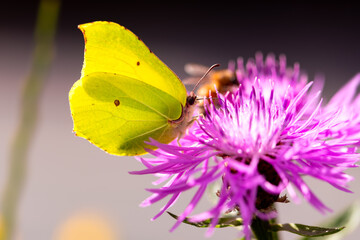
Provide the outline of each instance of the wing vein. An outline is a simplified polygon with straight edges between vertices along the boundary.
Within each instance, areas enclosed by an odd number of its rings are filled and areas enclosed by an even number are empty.
[[[167,124],[163,124],[165,125],[161,125],[160,127],[153,129],[150,130],[141,134],[140,134],[128,139],[126,139],[126,141],[130,141],[132,140],[143,136],[156,131],[164,127],[166,127]]]

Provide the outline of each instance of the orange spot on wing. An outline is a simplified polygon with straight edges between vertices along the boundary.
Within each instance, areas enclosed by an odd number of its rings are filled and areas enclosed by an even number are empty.
[[[120,105],[120,101],[117,99],[113,101],[115,102],[114,103],[116,107]]]

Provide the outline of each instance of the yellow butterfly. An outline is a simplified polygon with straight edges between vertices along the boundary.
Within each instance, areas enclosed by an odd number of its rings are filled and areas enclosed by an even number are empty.
[[[83,33],[85,41],[84,61],[80,79],[74,84],[69,93],[69,101],[76,135],[85,138],[100,148],[111,154],[120,155],[137,155],[146,153],[146,148],[154,150],[154,147],[144,143],[152,138],[162,143],[169,143],[184,132],[192,120],[196,97],[193,92],[188,96],[185,87],[179,78],[160,60],[149,49],[138,37],[129,30],[122,26],[112,22],[99,21],[78,26]]]

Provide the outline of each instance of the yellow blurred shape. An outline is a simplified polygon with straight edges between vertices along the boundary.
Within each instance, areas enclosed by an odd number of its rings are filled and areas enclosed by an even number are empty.
[[[2,216],[0,214],[0,240],[5,240],[5,226],[4,221]]]
[[[59,227],[56,235],[55,236],[54,240],[117,240],[115,232],[109,223],[106,219],[96,214],[90,213],[83,213],[79,214],[75,214],[66,221]]]

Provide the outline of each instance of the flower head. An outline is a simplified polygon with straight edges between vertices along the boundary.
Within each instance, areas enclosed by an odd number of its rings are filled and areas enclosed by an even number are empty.
[[[323,108],[319,92],[321,84],[308,83],[305,77],[300,75],[298,65],[291,69],[286,70],[285,57],[281,57],[278,63],[271,54],[263,63],[262,56],[258,54],[255,61],[249,60],[244,69],[239,59],[236,72],[239,85],[236,91],[223,94],[217,93],[218,107],[210,101],[205,103],[205,114],[199,118],[180,141],[180,147],[176,141],[167,145],[150,139],[150,143],[160,149],[150,152],[156,158],[138,158],[148,168],[132,174],[155,174],[161,178],[155,184],[166,183],[158,189],[147,189],[154,194],[141,204],[146,207],[170,195],[172,197],[155,218],[159,216],[171,206],[184,191],[194,188],[198,189],[193,198],[178,220],[173,229],[190,215],[204,194],[206,188],[215,181],[220,180],[222,185],[216,194],[218,199],[216,204],[206,212],[191,216],[191,221],[200,221],[211,218],[210,234],[220,217],[224,212],[234,211],[240,215],[243,220],[245,236],[250,239],[250,225],[255,215],[261,218],[271,218],[275,214],[272,208],[274,202],[286,200],[281,194],[286,188],[291,200],[298,201],[295,189],[310,203],[321,212],[330,210],[318,199],[310,188],[303,180],[303,176],[310,176],[326,182],[343,191],[349,191],[346,185],[352,178],[343,172],[346,168],[354,167],[359,158],[355,145],[359,143],[359,132],[354,129],[359,129],[359,114],[351,113],[348,109],[355,110],[354,106],[360,97],[354,98],[355,92],[350,96],[341,89],[335,98],[347,97],[346,107],[331,102]],[[360,81],[360,75],[350,82],[356,88]]]

